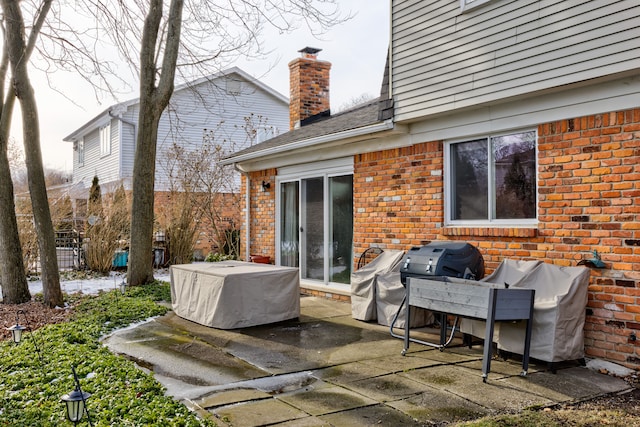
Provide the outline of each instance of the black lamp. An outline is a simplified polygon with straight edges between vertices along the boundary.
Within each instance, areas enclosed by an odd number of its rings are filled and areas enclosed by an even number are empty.
[[[21,325],[17,322],[15,323],[17,324],[5,329],[11,331],[14,343],[18,344],[21,342],[22,336],[23,331],[27,329],[26,327]]]
[[[86,405],[86,401],[92,394],[82,391],[74,366],[71,366],[75,383],[75,389],[70,393],[66,394],[61,397],[61,401],[65,403],[67,412],[67,418],[76,425],[83,417],[85,412],[87,415],[88,424],[92,427],[91,419]]]
[[[13,340],[15,344],[19,344],[22,340],[23,335],[23,331],[28,330],[33,336],[33,332],[30,326],[29,321],[24,310],[18,310],[16,313],[16,324],[12,326],[4,329],[11,331]],[[42,356],[40,349],[37,343],[37,341],[34,337],[33,342],[36,350],[41,363],[43,363]],[[19,320],[19,315],[22,314],[27,326],[20,325]]]
[[[261,186],[262,185],[263,192],[264,191],[268,191],[266,190],[270,189],[270,182],[264,181],[263,179]]]

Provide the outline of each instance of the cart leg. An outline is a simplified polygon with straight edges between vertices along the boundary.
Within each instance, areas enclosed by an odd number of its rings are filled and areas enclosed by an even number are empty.
[[[402,356],[405,356],[409,348],[410,340],[410,315],[411,307],[409,303],[410,279],[409,279],[406,285],[405,291],[405,295],[402,301],[407,303],[405,313],[405,317],[404,340],[404,347],[401,353]]]

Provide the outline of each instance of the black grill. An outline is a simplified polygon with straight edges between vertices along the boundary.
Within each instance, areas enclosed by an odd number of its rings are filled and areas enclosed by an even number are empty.
[[[468,243],[462,242],[451,242],[435,241],[426,245],[409,249],[402,260],[401,265],[401,283],[406,287],[406,278],[412,277],[426,278],[440,276],[444,276],[475,280],[480,280],[484,275],[484,263],[482,255],[476,247]]]

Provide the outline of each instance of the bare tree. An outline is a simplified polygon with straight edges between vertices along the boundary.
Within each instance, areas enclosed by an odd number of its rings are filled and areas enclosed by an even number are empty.
[[[0,156],[1,205],[0,218],[0,260],[3,266],[2,271],[3,295],[5,303],[18,303],[28,301],[30,296],[24,273],[15,211],[13,187],[8,158],[7,148],[12,112],[16,97],[20,102],[23,120],[23,134],[29,186],[33,206],[36,228],[40,237],[39,242],[43,273],[43,290],[45,303],[51,306],[62,305],[63,301],[59,281],[54,235],[47,197],[40,148],[39,124],[34,93],[29,80],[27,65],[40,30],[51,6],[52,0],[44,1],[39,9],[27,41],[25,34],[24,20],[19,2],[2,0],[5,42],[1,70],[2,84],[6,81],[9,65],[13,79],[8,94],[2,93],[3,111],[0,120],[0,145],[2,149]]]
[[[38,114],[34,92],[30,82],[27,64],[32,65],[50,78],[54,71],[69,71],[93,85],[95,93],[115,94],[111,80],[123,82],[114,69],[113,63],[96,54],[94,49],[99,48],[99,35],[93,22],[89,22],[89,28],[80,28],[77,22],[87,22],[68,18],[69,14],[87,11],[83,7],[67,8],[63,15],[62,9],[68,3],[49,0],[27,0],[19,1],[1,0],[2,13],[0,17],[4,39],[0,64],[0,264],[0,280],[3,284],[4,302],[22,302],[30,298],[22,265],[17,259],[20,255],[18,231],[7,145],[15,99],[19,99],[22,114],[27,182],[32,203],[43,275],[44,300],[47,305],[57,305],[62,303],[57,266],[54,235],[50,215],[41,156]],[[33,50],[37,51],[37,61],[30,61]],[[28,36],[25,31],[25,21],[29,30]]]
[[[132,218],[131,225],[131,243],[128,274],[129,284],[133,286],[153,281],[153,268],[151,260],[154,208],[154,191],[155,167],[158,126],[162,113],[168,104],[174,88],[174,79],[180,41],[183,0],[172,0],[169,7],[166,35],[160,31],[164,10],[162,0],[152,0],[145,21],[140,52],[140,108],[137,141],[134,161]],[[158,59],[156,55],[158,51],[164,51],[159,79],[157,67]]]
[[[118,15],[106,9],[101,1],[98,8],[106,17],[100,21],[112,26],[111,35],[123,54],[133,66],[138,66],[140,71],[140,108],[136,149],[134,162],[131,240],[128,274],[129,283],[133,286],[153,281],[153,270],[151,261],[154,214],[154,184],[157,137],[160,118],[172,95],[176,70],[180,70],[183,77],[210,75],[213,68],[242,55],[258,55],[263,51],[259,36],[266,26],[272,26],[282,32],[291,30],[300,21],[304,21],[313,31],[320,32],[340,21],[337,6],[337,0],[228,0],[221,2],[194,0],[186,3],[182,0],[171,0],[166,8],[162,0],[152,0],[148,6],[138,4],[136,8]],[[136,42],[135,24],[141,15],[146,17],[139,43],[140,61],[137,65],[131,54]]]

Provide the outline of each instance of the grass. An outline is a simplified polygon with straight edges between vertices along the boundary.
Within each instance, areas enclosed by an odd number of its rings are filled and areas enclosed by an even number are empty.
[[[0,401],[0,426],[56,426],[73,425],[66,418],[66,410],[59,397],[75,389],[71,366],[75,367],[83,390],[92,394],[87,404],[93,426],[214,426],[212,422],[199,419],[183,405],[164,394],[165,390],[152,376],[141,371],[129,360],[113,354],[99,342],[100,338],[115,329],[155,316],[165,314],[168,309],[155,302],[171,300],[167,283],[156,282],[150,285],[129,289],[125,298],[112,291],[95,296],[67,297],[75,307],[75,313],[70,322],[45,327],[27,335],[20,346],[8,341],[0,342]],[[40,348],[41,360],[38,356],[34,343]]]

